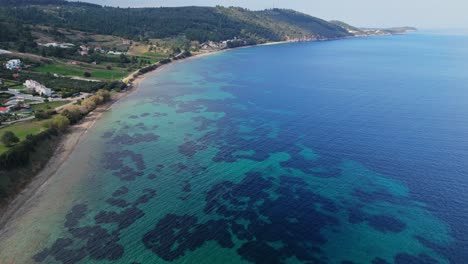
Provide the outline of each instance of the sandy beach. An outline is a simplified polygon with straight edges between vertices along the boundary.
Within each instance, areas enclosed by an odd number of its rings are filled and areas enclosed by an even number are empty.
[[[69,132],[61,136],[59,144],[53,155],[45,167],[33,179],[24,190],[22,190],[8,206],[9,207],[3,209],[4,211],[0,219],[0,230],[7,226],[7,223],[22,214],[22,212],[27,208],[23,208],[35,195],[38,191],[45,188],[48,182],[54,174],[67,159],[85,134],[93,125],[105,111],[111,107],[111,105],[126,94],[116,94],[114,99],[108,103],[100,106],[90,113],[82,120],[77,124],[69,128]]]

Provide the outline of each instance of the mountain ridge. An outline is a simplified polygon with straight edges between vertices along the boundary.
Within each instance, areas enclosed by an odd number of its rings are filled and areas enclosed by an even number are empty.
[[[43,25],[105,35],[112,35],[137,40],[148,38],[169,38],[184,35],[187,39],[200,42],[211,41],[220,41],[237,38],[249,39],[256,43],[262,43],[272,41],[282,41],[290,39],[303,39],[320,40],[350,37],[356,35],[340,24],[326,21],[322,19],[292,10],[275,8],[258,11],[253,11],[238,7],[202,7],[198,6],[176,7],[124,8],[103,6],[95,4],[82,2],[73,2],[62,0],[1,0],[0,15],[0,23],[26,26],[35,25]],[[2,39],[2,30],[0,30],[0,43]]]

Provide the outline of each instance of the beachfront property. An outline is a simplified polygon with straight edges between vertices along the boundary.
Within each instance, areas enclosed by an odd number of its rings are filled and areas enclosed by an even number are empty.
[[[5,68],[9,70],[14,70],[21,69],[21,67],[22,63],[20,59],[12,59],[14,60],[10,60],[5,64]]]
[[[51,89],[47,88],[43,85],[33,80],[26,80],[26,82],[24,84],[27,89],[34,91],[38,93],[43,96],[51,96],[53,91]]]

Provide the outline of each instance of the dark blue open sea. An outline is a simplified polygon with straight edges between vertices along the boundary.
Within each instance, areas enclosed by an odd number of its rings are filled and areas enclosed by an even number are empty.
[[[408,35],[265,46],[235,50],[172,64],[147,77],[135,92],[118,103],[88,132],[69,159],[50,180],[43,193],[32,202],[34,206],[17,221],[14,231],[0,243],[2,263],[142,263],[340,263],[405,264],[468,263],[468,35],[415,33]]]

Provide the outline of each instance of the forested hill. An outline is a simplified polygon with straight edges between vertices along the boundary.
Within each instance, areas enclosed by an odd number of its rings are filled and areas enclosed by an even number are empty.
[[[107,35],[113,35],[136,40],[147,38],[165,38],[185,35],[187,39],[202,42],[209,40],[218,41],[236,38],[250,39],[258,42],[277,41],[295,38],[326,39],[332,39],[345,37],[353,35],[340,26],[314,17],[290,10],[276,9],[261,11],[250,11],[242,8],[206,7],[141,8],[126,8],[106,7],[92,4],[59,0],[0,0],[0,38],[10,38],[17,33],[11,32],[13,27],[15,31],[22,31],[17,26],[22,25],[43,25],[76,30]]]

